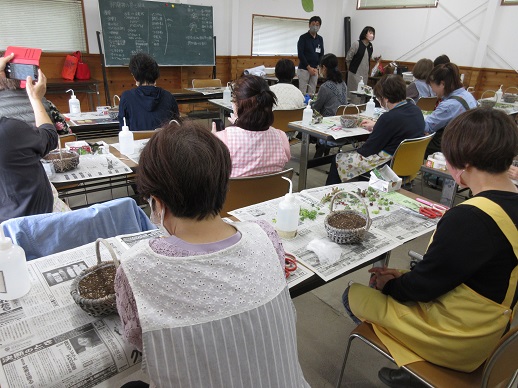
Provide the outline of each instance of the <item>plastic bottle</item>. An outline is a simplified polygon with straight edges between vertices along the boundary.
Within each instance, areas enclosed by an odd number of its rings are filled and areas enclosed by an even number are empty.
[[[313,116],[313,111],[311,108],[311,100],[310,102],[309,100],[307,105],[303,111],[302,124],[304,125],[308,125],[311,123]]]
[[[365,116],[372,117],[374,116],[375,103],[373,99],[373,96],[371,96],[371,98],[367,103],[365,112],[363,113]]]
[[[80,102],[75,95],[73,90],[71,89],[70,89],[65,92],[72,92],[71,99],[70,97],[69,103],[69,107],[70,115],[77,115],[81,113]]]
[[[275,227],[278,233],[281,238],[292,238],[296,236],[300,214],[300,204],[292,193],[292,182],[289,178],[283,177],[282,178],[290,182],[289,193],[286,194],[283,200],[279,203]]]
[[[231,103],[231,91],[229,86],[230,82],[229,82],[223,92],[223,102],[226,103]]]
[[[503,85],[500,85],[500,87],[495,94],[495,98],[496,102],[501,102],[503,93],[502,89]]]
[[[129,127],[126,125],[126,121],[125,117],[123,118],[124,124],[122,128],[122,129],[119,133],[119,139],[120,153],[126,155],[128,155],[133,154],[134,150],[134,140],[133,133],[129,131]]]
[[[2,228],[0,226],[0,299],[5,300],[10,300],[17,299],[27,294],[31,287],[29,274],[24,250],[20,247],[12,243],[12,239],[5,236]]]
[[[364,84],[363,78],[361,75],[360,79],[361,78],[359,82],[358,83],[357,91],[358,93],[362,93],[365,91],[363,90]]]

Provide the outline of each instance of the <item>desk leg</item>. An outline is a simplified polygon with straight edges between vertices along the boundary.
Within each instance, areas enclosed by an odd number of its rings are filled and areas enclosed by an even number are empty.
[[[219,115],[220,119],[223,123],[224,126],[225,120],[225,109],[221,107],[220,107],[219,111]]]
[[[449,207],[452,207],[453,205],[458,186],[456,182],[452,179],[444,179],[442,191],[441,196],[440,203]]]
[[[303,132],[302,135],[301,154],[299,164],[299,178],[298,191],[300,192],[306,188],[307,174],[307,168],[309,149],[309,143],[310,137],[308,133]]]

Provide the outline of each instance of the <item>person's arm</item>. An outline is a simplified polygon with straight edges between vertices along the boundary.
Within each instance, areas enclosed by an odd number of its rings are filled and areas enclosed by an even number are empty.
[[[349,67],[351,62],[359,47],[358,42],[359,41],[354,41],[351,45],[351,46],[347,53],[346,57],[346,61],[347,67]]]
[[[509,178],[514,180],[518,180],[518,167],[517,167],[513,165],[509,167],[508,174]]]
[[[49,109],[50,117],[53,122],[58,134],[62,135],[66,135],[67,134],[72,133],[67,123],[65,118],[57,108],[51,101],[47,100],[48,106],[49,104]]]
[[[400,302],[414,301],[427,302],[435,299],[446,293],[470,279],[493,255],[494,245],[488,237],[491,236],[491,231],[471,206],[459,206],[448,210],[438,225],[432,241],[423,258],[412,270],[395,279],[388,280],[383,288],[382,292],[393,297]]]
[[[390,116],[387,112],[386,114],[380,116],[378,120],[372,128],[372,132],[369,136],[367,140],[361,147],[356,150],[361,156],[367,157],[381,152],[388,143],[394,133],[394,129],[390,124]]]
[[[408,98],[412,98],[416,102],[419,97],[419,93],[416,85],[415,82],[413,82],[409,84],[406,89],[406,97]]]
[[[283,131],[278,129],[275,129],[280,132],[279,133],[281,140],[282,146],[283,148],[288,162],[291,158],[291,153],[289,141],[287,134]]]
[[[4,57],[0,57],[0,78],[6,78],[5,69],[7,63],[11,61],[14,57],[14,53],[12,53]]]
[[[254,221],[265,231],[272,243],[277,253],[283,272],[285,267],[285,252],[281,241],[277,233],[273,227],[267,222],[263,220]]]
[[[424,130],[425,134],[429,134],[438,130],[445,127],[455,116],[451,109],[450,105],[451,104],[443,100],[436,108],[432,113],[425,118],[425,128]]]
[[[318,93],[316,101],[312,103],[311,108],[321,113],[323,113],[321,111],[330,97],[330,92],[326,84],[325,83],[320,86]]]
[[[297,44],[297,47],[299,62],[298,68],[300,69],[307,70],[308,64],[304,53],[305,47],[305,41],[303,37],[305,35],[301,35],[303,36],[300,36]]]
[[[142,328],[140,324],[136,302],[128,280],[121,265],[119,266],[116,272],[114,287],[115,287],[117,310],[120,317],[123,329],[123,336],[128,342],[136,347],[140,351],[142,351]]]
[[[53,124],[43,104],[42,99],[44,97],[46,90],[46,78],[41,69],[38,69],[38,81],[34,85],[32,79],[29,75],[26,80],[26,88],[28,96],[34,112],[35,118],[35,123],[38,127],[44,124]]]

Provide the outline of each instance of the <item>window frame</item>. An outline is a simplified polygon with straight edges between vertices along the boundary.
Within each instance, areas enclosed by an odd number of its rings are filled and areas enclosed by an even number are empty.
[[[297,33],[294,29],[294,33],[297,37],[297,40],[305,31],[309,30],[309,19],[288,17],[280,16],[257,14],[252,14],[252,23],[251,46],[251,50],[250,55],[254,57],[280,56],[298,56],[297,47],[297,42],[293,43],[294,51],[293,53],[280,53],[254,54],[254,35],[256,24],[255,18],[279,19],[286,21],[295,21],[298,23],[304,22],[304,30],[300,30],[300,26],[294,24],[293,27],[297,26]]]
[[[423,4],[419,4],[424,0],[415,0],[415,3],[408,5],[409,1],[407,0],[399,0],[401,3],[401,5],[369,6],[361,4],[369,0],[357,0],[356,9],[364,11],[367,10],[391,9],[404,9],[427,8],[437,8],[439,0],[426,0],[424,1],[434,2],[434,4],[427,5]],[[380,4],[384,1],[379,0]],[[399,1],[395,0],[393,1]]]
[[[501,5],[504,6],[509,6],[518,5],[518,0],[501,0]]]

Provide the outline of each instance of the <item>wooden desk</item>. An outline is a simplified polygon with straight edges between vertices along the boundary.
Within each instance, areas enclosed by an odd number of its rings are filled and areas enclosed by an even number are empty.
[[[101,105],[98,85],[100,81],[95,79],[85,80],[66,80],[59,78],[52,78],[47,80],[47,87],[46,94],[66,94],[66,90],[72,89],[76,95],[80,93],[86,93],[88,97],[89,103],[89,109],[93,111],[96,107]],[[96,101],[92,98],[95,96],[97,97]]]

